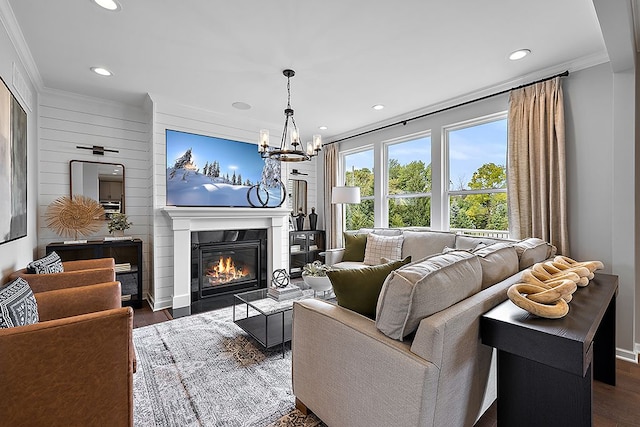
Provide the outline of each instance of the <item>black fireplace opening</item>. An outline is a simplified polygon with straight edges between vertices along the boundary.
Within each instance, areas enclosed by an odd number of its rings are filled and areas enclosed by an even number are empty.
[[[249,230],[203,231],[191,233],[191,285],[192,301],[234,293],[262,288],[266,288],[267,284],[267,229],[253,229]]]

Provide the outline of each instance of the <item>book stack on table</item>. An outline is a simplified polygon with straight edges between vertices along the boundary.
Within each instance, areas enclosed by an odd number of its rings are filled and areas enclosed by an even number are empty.
[[[302,296],[302,291],[297,285],[290,284],[285,287],[278,288],[273,286],[268,289],[268,295],[273,298],[279,301],[296,298]]]

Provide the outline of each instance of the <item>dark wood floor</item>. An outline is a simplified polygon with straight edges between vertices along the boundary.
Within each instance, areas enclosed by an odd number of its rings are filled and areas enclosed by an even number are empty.
[[[616,360],[617,383],[615,387],[596,381],[594,383],[593,403],[594,407],[594,427],[623,427],[640,426],[640,365],[624,361]],[[135,310],[134,319],[134,328],[145,326],[166,321],[172,318],[168,310],[153,312],[145,302],[143,308]],[[495,402],[474,427],[497,427],[496,417],[497,411]]]

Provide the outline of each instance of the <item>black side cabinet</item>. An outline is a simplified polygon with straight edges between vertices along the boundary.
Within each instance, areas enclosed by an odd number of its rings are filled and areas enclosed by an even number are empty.
[[[55,251],[63,261],[103,258],[114,258],[116,266],[116,280],[121,281],[122,293],[122,302],[123,306],[129,305],[139,309],[142,305],[142,240],[138,239],[130,240],[95,241],[79,244],[54,243],[47,245],[46,250],[47,254]]]
[[[321,260],[320,253],[325,251],[325,234],[323,230],[309,230],[305,231],[290,231],[289,240],[289,245],[290,277],[301,277],[303,269],[306,264],[317,260]]]

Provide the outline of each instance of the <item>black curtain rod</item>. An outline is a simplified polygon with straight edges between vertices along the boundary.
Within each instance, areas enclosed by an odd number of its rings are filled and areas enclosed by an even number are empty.
[[[496,96],[539,83],[559,77],[565,77],[569,75],[569,71],[568,70],[561,73],[535,81],[488,95],[451,106],[417,116],[379,127],[353,135],[329,142],[323,145],[328,145],[365,135],[398,125],[405,125],[409,122],[446,111],[490,98]]]

